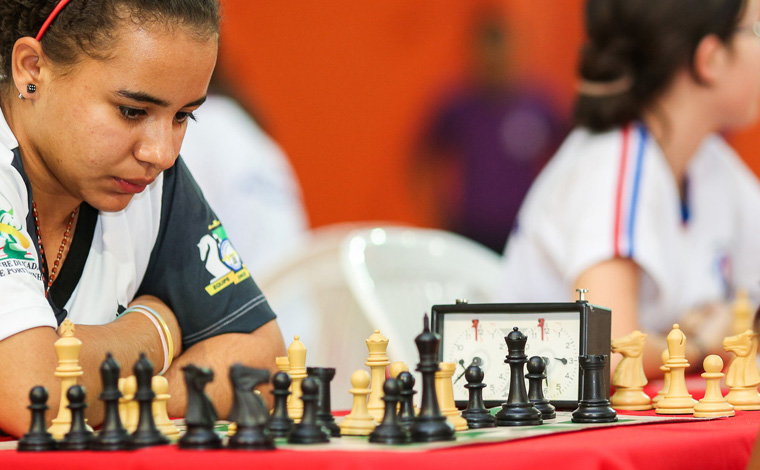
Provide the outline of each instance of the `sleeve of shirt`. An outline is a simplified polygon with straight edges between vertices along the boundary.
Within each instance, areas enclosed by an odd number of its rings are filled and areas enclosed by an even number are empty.
[[[183,161],[180,157],[174,166],[165,172],[162,200],[161,221],[157,240],[152,252],[147,271],[137,295],[154,295],[166,303],[175,313],[183,334],[183,347],[187,348],[207,338],[226,333],[250,333],[276,317],[227,236],[223,226],[207,203]]]
[[[22,178],[9,166],[3,166],[0,170],[0,340],[25,330],[42,326],[57,327],[57,320],[45,296],[35,240],[31,237],[27,225],[31,218],[27,218],[28,210],[27,194]]]

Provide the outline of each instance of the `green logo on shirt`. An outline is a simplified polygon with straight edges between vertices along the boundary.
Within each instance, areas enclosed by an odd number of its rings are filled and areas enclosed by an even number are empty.
[[[237,284],[251,276],[229,240],[223,226],[217,219],[208,227],[210,234],[203,235],[198,244],[201,261],[205,262],[206,270],[214,277],[205,288],[208,294],[212,296],[230,285]]]
[[[9,259],[35,260],[35,257],[28,250],[30,243],[29,239],[21,232],[22,226],[16,219],[13,214],[13,210],[7,211],[0,209],[0,260]]]

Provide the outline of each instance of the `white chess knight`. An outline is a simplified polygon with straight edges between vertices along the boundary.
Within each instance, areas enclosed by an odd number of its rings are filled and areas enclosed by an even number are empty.
[[[757,368],[756,359],[758,344],[757,335],[751,330],[747,330],[742,333],[725,338],[723,344],[725,351],[732,352],[737,356],[731,362],[726,377],[726,384],[731,389],[725,398],[738,410],[760,410],[760,395],[757,388],[760,383],[760,375]]]

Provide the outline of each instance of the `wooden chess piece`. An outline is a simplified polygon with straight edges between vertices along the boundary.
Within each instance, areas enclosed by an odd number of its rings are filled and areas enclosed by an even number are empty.
[[[287,373],[280,371],[274,375],[272,381],[273,389],[270,393],[274,396],[274,407],[268,427],[271,435],[276,438],[279,437],[286,437],[294,424],[294,420],[288,416],[287,409],[287,399],[290,394],[289,388],[291,384],[291,379]]]
[[[134,396],[134,400],[138,403],[139,411],[139,416],[136,430],[130,436],[129,443],[131,448],[139,448],[150,447],[169,444],[169,439],[160,432],[155,423],[153,416],[153,401],[155,397],[152,387],[152,380],[154,369],[152,362],[148,359],[145,353],[141,353],[140,357],[133,367],[133,371],[137,382],[137,389]]]
[[[123,396],[118,387],[119,376],[121,369],[118,363],[109,352],[106,356],[106,358],[101,364],[100,370],[102,385],[102,390],[99,398],[104,403],[105,411],[103,426],[92,441],[90,448],[94,450],[119,450],[126,449],[128,445],[129,435],[121,420],[119,410],[119,399]]]
[[[391,364],[389,370],[390,378],[397,379],[399,374],[404,371],[409,372],[408,366],[404,362],[400,361],[396,361]]]
[[[45,423],[45,411],[49,408],[47,404],[48,396],[47,390],[41,386],[35,386],[30,391],[29,398],[31,403],[28,407],[31,412],[31,423],[29,431],[21,437],[18,443],[17,450],[25,452],[29,451],[34,452],[56,450],[57,444],[52,435],[47,431]]]
[[[543,390],[543,384],[547,377],[545,371],[546,365],[542,357],[534,356],[528,360],[527,366],[528,374],[524,375],[529,381],[528,399],[541,413],[542,420],[553,419],[556,417],[556,409],[544,395]]]
[[[401,425],[398,421],[396,413],[397,405],[400,398],[400,388],[396,379],[390,378],[385,381],[383,387],[385,410],[383,420],[369,436],[369,443],[380,443],[393,445],[411,443],[409,431]]]
[[[525,352],[526,336],[515,326],[505,339],[508,347],[508,354],[504,362],[510,366],[510,385],[507,402],[502,405],[502,409],[498,411],[495,417],[497,426],[515,426],[538,425],[542,424],[541,412],[528,400],[525,384],[523,367],[527,360]]]
[[[376,329],[372,335],[365,340],[369,351],[369,357],[364,364],[370,368],[371,381],[370,382],[371,392],[368,399],[367,409],[376,422],[380,422],[383,418],[384,410],[384,404],[382,398],[382,390],[386,375],[386,367],[390,364],[389,359],[386,353],[389,342],[389,340]]]
[[[187,408],[185,419],[188,431],[179,439],[179,447],[183,449],[216,449],[221,448],[222,444],[221,438],[214,431],[214,426],[218,416],[212,402],[205,393],[205,386],[214,379],[214,372],[210,369],[196,366],[191,364],[182,367],[187,390]]]
[[[332,437],[340,437],[340,429],[336,423],[331,410],[331,399],[330,384],[335,375],[335,368],[315,367],[307,367],[307,375],[314,376],[318,378],[317,420],[319,423],[329,430]]]
[[[440,336],[430,331],[428,314],[424,314],[423,331],[414,339],[421,359],[416,370],[422,374],[422,398],[419,415],[415,419],[410,428],[411,437],[414,442],[427,442],[455,440],[455,431],[453,426],[441,412],[439,407],[435,385],[435,372],[439,370],[438,349],[440,342]]]
[[[616,411],[610,406],[609,395],[609,389],[605,386],[604,373],[607,359],[607,355],[584,355],[579,357],[579,364],[582,370],[583,377],[582,395],[577,408],[572,414],[571,421],[578,423],[603,423],[614,422],[618,420]]]
[[[723,362],[719,355],[709,355],[704,359],[703,364],[705,372],[701,375],[706,381],[706,388],[704,396],[694,407],[694,417],[700,418],[727,417],[731,417],[735,415],[734,407],[723,397],[720,386],[720,382],[724,375],[722,372],[723,366]]]
[[[757,390],[760,380],[756,363],[756,357],[758,345],[757,335],[751,330],[747,330],[741,334],[725,338],[723,344],[725,350],[733,353],[737,356],[732,360],[726,375],[726,384],[730,387],[726,399],[738,410],[760,410],[760,395]]]
[[[279,357],[275,357],[276,368],[277,367],[279,371],[287,373],[290,371],[289,359],[288,356],[281,356]]]
[[[435,378],[436,392],[441,413],[445,416],[454,427],[456,431],[463,431],[468,429],[467,420],[462,417],[455,404],[453,393],[453,388],[452,377],[456,369],[456,363],[441,362],[439,365],[439,370],[435,372]]]
[[[68,389],[67,396],[68,406],[71,412],[71,426],[69,431],[65,434],[63,439],[58,444],[59,450],[87,450],[93,437],[93,431],[87,428],[84,417],[85,409],[87,405],[85,401],[86,397],[85,391],[82,386],[75,384]]]
[[[121,420],[128,433],[132,433],[136,430],[139,416],[139,404],[133,399],[137,388],[137,382],[134,374],[130,376],[118,379],[118,386],[122,396],[119,400],[119,411]]]
[[[289,368],[288,372],[291,378],[291,394],[288,399],[288,413],[295,423],[299,423],[303,413],[303,403],[301,399],[301,382],[307,377],[306,368],[306,348],[303,342],[300,341],[300,337],[296,335],[293,341],[288,348],[288,358]]]
[[[377,425],[374,419],[369,413],[367,409],[367,397],[370,393],[369,387],[370,377],[366,371],[362,370],[357,370],[352,375],[350,380],[352,387],[349,391],[353,396],[353,403],[351,411],[342,422],[338,423],[342,435],[368,435],[374,430]]]
[[[258,369],[244,366],[240,364],[235,364],[229,368],[229,377],[232,384],[234,397],[229,419],[237,425],[235,434],[229,437],[227,447],[233,449],[262,450],[274,449],[274,443],[267,426],[270,417],[266,405],[263,400],[254,390],[256,386],[269,381],[270,373],[267,369]]]
[[[651,398],[642,390],[648,382],[645,374],[643,364],[643,352],[647,335],[637,330],[625,336],[611,341],[611,352],[620,354],[624,357],[617,366],[613,374],[612,384],[615,388],[615,392],[610,400],[613,408],[624,410],[647,410],[652,409]]]
[[[317,419],[318,383],[319,379],[314,376],[307,376],[301,383],[302,392],[301,399],[303,403],[303,412],[301,421],[294,426],[288,437],[288,443],[295,444],[306,444],[325,443],[330,441],[329,437],[330,435],[329,431],[320,424]]]
[[[656,395],[652,400],[653,407],[656,408],[658,404],[667,393],[670,385],[670,369],[666,365],[669,358],[669,354],[667,348],[661,354],[662,365],[661,365],[659,370],[663,372],[663,385]]]
[[[462,412],[462,416],[467,420],[468,427],[472,429],[487,428],[496,427],[495,418],[486,408],[483,399],[482,392],[486,384],[483,383],[484,375],[483,371],[481,367],[473,364],[468,367],[465,372],[465,378],[467,382],[465,386],[469,392],[467,408]]]
[[[169,388],[168,380],[163,376],[154,376],[152,379],[152,388],[155,394],[155,398],[153,402],[153,415],[156,426],[160,432],[171,440],[176,441],[180,436],[179,430],[171,419],[169,418],[167,410],[167,402],[171,396],[168,392]]]
[[[656,414],[692,414],[694,406],[697,403],[688,392],[685,380],[685,369],[690,366],[685,357],[686,337],[680,329],[678,324],[674,324],[672,329],[667,338],[669,358],[666,364],[670,371],[671,376],[667,394],[657,403]]]
[[[61,395],[58,414],[52,421],[52,425],[47,429],[56,440],[61,440],[69,429],[71,425],[71,412],[68,407],[67,392],[70,387],[77,384],[78,378],[84,373],[79,365],[79,358],[82,342],[74,336],[75,326],[68,318],[60,325],[60,337],[54,344],[58,358],[58,364],[54,375],[60,379]]]
[[[753,328],[753,309],[746,289],[739,288],[736,292],[735,297],[731,307],[732,313],[732,330],[734,335],[740,334]]]
[[[414,421],[416,414],[413,402],[413,397],[416,392],[414,389],[415,379],[413,375],[407,371],[403,371],[398,374],[397,380],[400,388],[400,404],[397,416],[401,425],[408,429],[409,429]]]

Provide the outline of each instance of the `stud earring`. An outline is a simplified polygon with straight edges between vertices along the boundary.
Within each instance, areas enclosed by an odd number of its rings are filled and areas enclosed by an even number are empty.
[[[36,85],[34,84],[28,84],[27,87],[27,92],[31,94],[36,92]]]
[[[18,95],[19,99],[24,100],[25,100],[25,98],[22,93],[18,93],[20,94]]]

